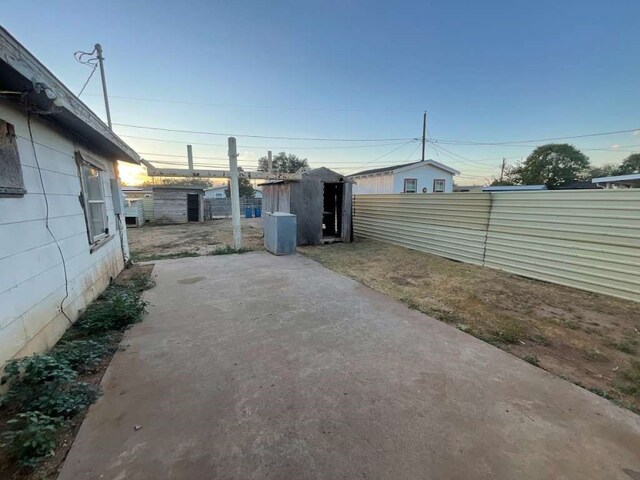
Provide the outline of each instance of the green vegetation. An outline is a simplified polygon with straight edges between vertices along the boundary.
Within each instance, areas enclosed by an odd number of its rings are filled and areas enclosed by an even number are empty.
[[[635,359],[631,361],[629,366],[620,373],[617,388],[624,393],[640,398],[640,360]]]
[[[538,357],[535,355],[531,354],[523,356],[523,360],[535,366],[540,367],[540,363]]]
[[[241,248],[237,249],[229,245],[225,245],[225,246],[217,248],[211,251],[210,251],[208,255],[217,255],[236,254],[240,254],[245,253],[251,251],[251,249]]]
[[[153,281],[148,274],[132,275],[126,283],[112,285],[93,303],[89,306],[81,317],[65,334],[59,343],[47,354],[37,354],[7,362],[1,384],[9,387],[0,400],[0,408],[12,416],[7,422],[7,429],[2,435],[2,448],[22,467],[35,467],[44,458],[52,454],[56,447],[59,432],[69,425],[70,419],[84,410],[99,397],[100,388],[80,380],[79,375],[97,372],[104,359],[115,351],[123,330],[132,324],[140,321],[147,305],[140,297],[142,291],[153,286]]]
[[[151,261],[182,258],[189,257],[194,257],[201,256],[196,252],[182,251],[180,252],[171,253],[163,254],[152,254],[146,255],[142,254],[140,255],[132,254],[132,259],[134,262],[145,261]]]

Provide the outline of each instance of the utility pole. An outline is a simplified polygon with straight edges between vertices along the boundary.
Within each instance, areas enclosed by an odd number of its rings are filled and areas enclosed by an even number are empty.
[[[272,172],[272,151],[268,151],[267,160],[267,172],[270,173]]]
[[[503,178],[506,165],[506,158],[503,157],[501,168],[500,181],[501,183],[503,180]]]
[[[233,240],[235,249],[239,249],[242,247],[241,226],[239,196],[239,184],[238,177],[237,152],[236,139],[233,137],[229,137],[228,140],[230,172],[230,187],[231,199],[232,221]]]
[[[194,169],[193,159],[192,146],[192,145],[187,145],[188,166],[189,171]]]
[[[104,99],[107,118],[108,127],[112,130],[112,125],[107,89],[106,80],[104,68],[104,63],[103,51],[101,46],[99,43],[95,45],[95,49],[97,53],[97,58],[99,62],[103,91],[103,95]]]
[[[425,159],[425,154],[426,134],[426,111],[424,111],[423,116],[422,140],[422,153],[421,160],[424,161]]]

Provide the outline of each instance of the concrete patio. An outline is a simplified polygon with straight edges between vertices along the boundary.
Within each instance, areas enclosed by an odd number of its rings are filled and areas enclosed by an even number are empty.
[[[437,320],[428,317],[301,256],[275,257],[266,252],[164,261],[156,263],[157,286],[145,294],[151,304],[144,322],[133,327],[122,341],[126,348],[116,354],[103,380],[104,395],[92,406],[63,467],[60,479],[323,479],[640,479],[640,417]]]

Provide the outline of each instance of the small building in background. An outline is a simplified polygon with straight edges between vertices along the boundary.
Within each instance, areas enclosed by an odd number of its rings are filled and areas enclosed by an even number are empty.
[[[448,193],[453,191],[453,177],[460,174],[460,172],[439,162],[432,160],[416,161],[404,164],[366,170],[348,176],[354,183],[353,194],[381,194],[404,193]]]
[[[591,181],[592,183],[605,188],[609,189],[620,188],[640,188],[640,173],[633,173],[635,174],[620,175],[604,177],[593,178]]]
[[[300,180],[280,180],[272,181],[262,184],[262,204],[263,212],[283,212],[297,215],[297,245],[316,245],[338,241],[345,242],[352,242],[352,182],[349,178],[326,168],[322,167],[304,172]]]
[[[174,224],[192,222],[204,222],[204,189],[200,187],[176,186],[153,186],[153,213],[155,223],[162,224]]]
[[[154,222],[153,207],[153,192],[151,187],[145,187],[123,186],[122,188],[125,199],[128,200],[141,199],[142,201],[145,222]]]
[[[226,198],[226,194],[227,184],[223,185],[220,185],[204,189],[204,197],[208,199],[211,198]]]

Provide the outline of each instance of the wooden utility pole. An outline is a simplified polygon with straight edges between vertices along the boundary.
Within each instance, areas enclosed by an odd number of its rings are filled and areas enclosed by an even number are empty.
[[[240,215],[239,192],[238,170],[237,159],[237,151],[236,140],[233,136],[228,138],[230,173],[230,188],[231,198],[232,224],[234,248],[239,250],[242,246],[241,225]]]
[[[422,153],[421,160],[424,161],[425,159],[425,154],[426,134],[426,111],[424,111],[423,116],[422,138]]]
[[[188,168],[189,170],[193,170],[194,169],[193,158],[192,149],[192,145],[187,145],[187,152],[188,164]]]
[[[503,180],[503,178],[506,165],[506,158],[503,157],[501,168],[500,181],[501,183]]]
[[[99,43],[95,45],[95,49],[97,54],[101,76],[104,100],[107,118],[107,122],[109,129],[113,130],[112,125],[110,110],[106,83],[106,79],[103,61],[104,63],[103,51],[101,46]]]

